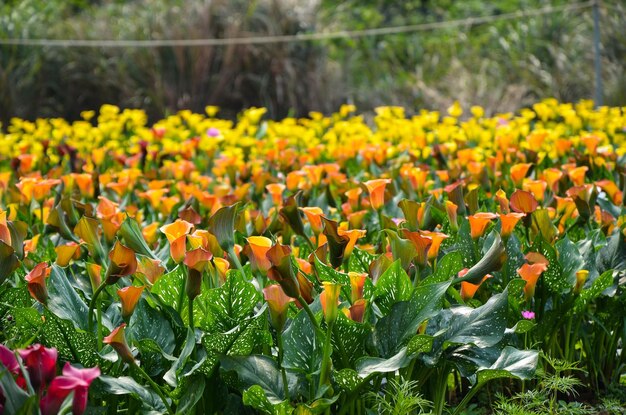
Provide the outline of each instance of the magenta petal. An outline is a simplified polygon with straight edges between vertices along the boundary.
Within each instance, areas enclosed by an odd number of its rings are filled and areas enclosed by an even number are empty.
[[[37,344],[18,351],[29,374],[31,384],[35,390],[40,390],[56,376],[56,370],[57,350],[54,348],[46,348],[39,344]]]
[[[63,402],[73,390],[82,385],[82,381],[80,380],[62,376],[57,377],[51,382],[46,394],[40,401],[40,408],[43,415],[53,415],[57,414]]]
[[[85,412],[87,405],[88,391],[88,387],[79,387],[74,390],[73,404],[72,409],[73,407],[73,415],[81,415]]]
[[[3,345],[0,345],[0,363],[5,366],[10,373],[15,374],[19,373],[19,365],[16,357],[13,351],[12,351]]]
[[[93,380],[100,376],[100,370],[98,367],[81,369],[71,366],[68,361],[63,368],[63,375],[69,377],[80,379],[85,382],[85,386],[89,386]]]

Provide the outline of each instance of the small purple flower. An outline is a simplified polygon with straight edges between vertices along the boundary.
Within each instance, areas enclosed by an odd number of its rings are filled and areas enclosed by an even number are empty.
[[[531,320],[535,319],[535,313],[531,311],[525,310],[521,312],[523,319]]]
[[[221,134],[219,129],[218,129],[214,127],[210,127],[207,131],[207,136],[210,137],[217,137]]]

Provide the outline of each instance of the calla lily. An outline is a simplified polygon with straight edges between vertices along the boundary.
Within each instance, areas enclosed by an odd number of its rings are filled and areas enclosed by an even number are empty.
[[[31,385],[35,391],[41,391],[56,375],[56,365],[58,353],[56,348],[47,348],[39,344],[29,346],[25,349],[17,350],[28,373]]]
[[[487,273],[478,284],[470,283],[472,282],[462,281],[461,284],[461,288],[460,293],[461,297],[464,301],[468,301],[468,300],[473,298],[475,294],[484,281],[485,281],[493,276]],[[465,276],[469,272],[469,268],[465,268],[458,273],[458,276],[461,277]]]
[[[376,179],[374,180],[370,180],[363,183],[366,187],[369,193],[370,197],[370,204],[373,209],[377,210],[381,208],[384,204],[384,198],[386,185],[391,183],[391,179]]]
[[[522,190],[516,190],[512,195],[510,199],[510,203],[511,207],[515,212],[528,214],[533,212],[538,208],[538,203],[534,196],[529,192]]]
[[[300,209],[306,215],[312,230],[315,235],[319,235],[322,231],[323,226],[321,217],[324,213],[322,209],[318,207],[305,207]]]
[[[80,245],[74,242],[71,242],[64,245],[60,245],[54,248],[57,256],[56,264],[62,267],[66,267],[72,259],[78,259],[80,256]]]
[[[485,232],[487,227],[493,219],[497,218],[496,214],[489,212],[479,212],[475,214],[468,217],[470,225],[470,231],[472,239],[477,239],[481,237]]]
[[[287,316],[287,311],[290,303],[295,299],[287,295],[286,295],[280,285],[274,284],[264,287],[263,291],[264,297],[268,304],[270,315],[270,320],[274,329],[278,332],[282,332]]]
[[[271,184],[267,184],[266,189],[271,196],[273,202],[275,206],[281,206],[282,204],[282,195],[286,187],[284,184],[280,183],[275,183]]]
[[[450,227],[454,232],[458,231],[458,219],[457,214],[458,206],[454,203],[451,201],[447,200],[446,202],[445,200],[445,208],[449,223]]]
[[[522,181],[526,176],[532,164],[528,163],[522,163],[511,166],[510,171],[510,175],[513,182],[518,187],[522,185]]]
[[[271,261],[272,267],[268,271],[269,278],[278,282],[281,286],[285,294],[293,298],[300,298],[300,290],[296,275],[296,271],[293,266],[291,259],[291,248],[286,245],[276,244],[268,250],[266,257]]]
[[[109,253],[110,264],[106,273],[106,284],[110,285],[115,284],[118,280],[120,278],[131,275],[137,270],[137,261],[135,253],[133,250],[123,245],[118,241],[116,241],[115,245]]]
[[[63,375],[54,378],[49,387],[46,394],[42,399],[40,404],[43,415],[53,415],[57,414],[66,397],[72,392],[74,393],[72,405],[72,411],[73,415],[80,415],[85,412],[87,405],[88,390],[92,381],[100,376],[100,369],[96,367],[85,369],[79,369],[72,366],[67,362],[63,369]]]
[[[178,218],[175,222],[161,227],[160,231],[165,234],[170,244],[170,254],[174,262],[178,263],[182,262],[185,256],[187,235],[193,227],[192,224]]]
[[[252,256],[250,256],[251,262],[253,269],[257,269],[263,273],[266,273],[272,265],[270,261],[267,257],[267,253],[272,246],[272,242],[269,238],[261,236],[252,236],[247,238],[248,244],[247,246],[250,248]]]
[[[536,283],[543,272],[547,270],[547,265],[543,263],[537,263],[533,264],[524,264],[517,272],[526,283],[524,289],[526,301],[534,296]]]
[[[349,309],[349,318],[356,322],[361,323],[362,324],[367,304],[367,300],[363,299],[357,299],[352,305]]]
[[[508,239],[512,233],[519,220],[523,218],[526,215],[522,213],[513,212],[506,214],[501,214],[499,215],[501,223],[501,235],[504,239]]]
[[[589,274],[589,270],[580,270],[576,272],[576,282],[574,288],[574,292],[578,294],[582,291],[582,289],[584,286]]]
[[[126,341],[125,335],[125,331],[126,323],[122,323],[119,327],[115,328],[110,334],[103,339],[103,343],[108,344],[114,348],[122,360],[123,361],[130,364],[134,364],[134,358],[130,349]]]
[[[320,296],[320,300],[325,320],[328,324],[334,322],[337,317],[338,313],[339,295],[341,286],[342,285],[328,282],[323,282],[324,289]]]
[[[412,232],[404,228],[402,231],[403,236],[407,239],[413,244],[415,248],[416,254],[415,260],[418,265],[422,266],[426,265],[428,258],[428,253],[433,242],[433,239],[429,236],[426,235],[421,232]]]
[[[47,304],[48,297],[48,293],[46,285],[46,278],[50,275],[50,270],[47,263],[40,263],[33,268],[25,277],[30,295],[36,300],[43,304]]]
[[[129,319],[141,297],[141,295],[145,287],[130,286],[123,288],[116,291],[120,299],[122,310],[122,317],[125,319]]]
[[[350,272],[347,274],[349,275],[351,290],[351,302],[353,303],[359,299],[363,298],[363,292],[365,280],[367,279],[368,274],[364,273]]]
[[[431,238],[432,243],[428,251],[428,260],[432,260],[436,259],[439,254],[439,252],[442,242],[449,237],[449,236],[441,232],[421,231],[423,236]]]

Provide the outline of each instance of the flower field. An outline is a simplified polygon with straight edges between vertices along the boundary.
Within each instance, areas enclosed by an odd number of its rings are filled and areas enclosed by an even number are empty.
[[[423,111],[409,117],[401,107],[380,107],[372,117],[360,116],[348,105],[328,117],[316,112],[303,119],[264,120],[265,108],[250,108],[233,121],[220,119],[217,107],[207,107],[205,115],[182,111],[150,125],[144,112],[105,106],[72,123],[62,119],[12,120],[0,134],[0,414],[98,413],[299,414],[535,414],[622,413],[626,404],[626,208],[626,108],[594,107],[592,101],[566,105],[548,99],[520,112],[487,117],[479,106],[464,110],[456,103],[445,113]]]

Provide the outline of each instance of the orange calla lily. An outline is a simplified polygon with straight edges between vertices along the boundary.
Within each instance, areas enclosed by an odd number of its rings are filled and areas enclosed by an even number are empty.
[[[137,270],[137,261],[135,253],[133,250],[123,245],[117,240],[109,254],[110,264],[107,270],[107,274],[106,283],[110,285],[115,284],[119,278],[131,275]]]
[[[323,282],[324,291],[320,295],[320,300],[325,319],[328,324],[334,322],[337,317],[338,313],[339,296],[341,285],[329,282]]]
[[[364,273],[350,272],[347,274],[349,275],[351,290],[351,302],[353,303],[359,299],[363,298],[363,294],[364,284],[367,278],[368,274]]]
[[[532,164],[528,163],[522,163],[511,166],[510,171],[510,175],[513,181],[516,186],[521,186],[523,180],[526,176]]]
[[[499,215],[501,222],[501,236],[506,239],[511,235],[514,229],[517,224],[525,215],[524,213],[512,212],[513,213],[503,214]]]
[[[510,203],[511,207],[515,212],[522,213],[531,213],[535,211],[539,205],[533,194],[527,191],[521,190],[516,190],[512,195],[510,199]]]
[[[180,263],[185,257],[187,235],[193,227],[192,223],[179,219],[174,222],[167,225],[161,226],[160,231],[165,234],[170,244],[170,254],[175,263]]]
[[[361,298],[355,301],[349,309],[349,318],[355,322],[362,323],[364,316],[367,304],[367,300]]]
[[[524,289],[526,300],[528,300],[534,296],[536,283],[543,272],[546,271],[548,266],[544,263],[539,262],[532,264],[525,264],[520,267],[517,272],[526,283]]]
[[[263,289],[264,298],[268,304],[270,315],[270,320],[275,330],[281,332],[286,321],[289,304],[294,301],[294,298],[287,296],[279,284],[272,284]]]
[[[487,227],[492,220],[498,217],[496,214],[489,212],[479,212],[475,214],[468,217],[470,225],[470,231],[472,239],[477,239],[483,235]]]
[[[64,245],[60,245],[54,248],[57,256],[56,260],[56,264],[62,267],[66,267],[72,259],[78,259],[80,256],[80,245],[74,242],[71,242]]]
[[[134,358],[130,349],[126,341],[125,335],[125,331],[126,323],[124,323],[115,329],[107,336],[103,340],[103,344],[108,344],[114,348],[122,360],[123,361],[130,364],[134,364]]]
[[[272,265],[270,261],[267,257],[267,253],[272,246],[272,240],[266,237],[260,236],[251,236],[247,238],[249,248],[252,252],[251,261],[254,269],[257,269],[263,273],[267,272]]]
[[[40,263],[35,266],[25,277],[31,297],[43,304],[46,304],[48,299],[48,293],[46,283],[46,278],[49,278],[50,270],[47,263]]]
[[[120,299],[122,310],[122,317],[125,319],[129,319],[141,297],[141,295],[145,287],[130,286],[123,288],[116,291]]]
[[[422,236],[431,237],[432,243],[428,251],[428,260],[432,260],[436,259],[439,254],[440,247],[442,243],[445,239],[449,238],[449,236],[441,232],[422,231]]]
[[[370,204],[373,209],[377,210],[381,208],[384,204],[384,197],[386,185],[391,183],[391,179],[376,179],[364,182],[370,196]]]
[[[315,235],[319,235],[323,229],[322,219],[321,218],[324,214],[323,210],[318,207],[304,207],[299,209],[305,213],[311,227],[311,229]]]

